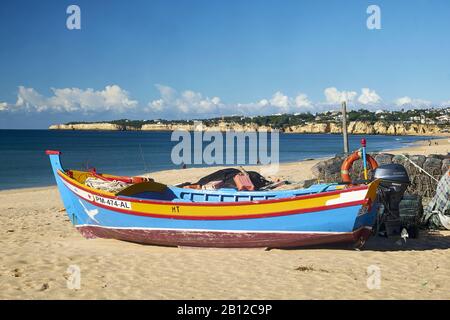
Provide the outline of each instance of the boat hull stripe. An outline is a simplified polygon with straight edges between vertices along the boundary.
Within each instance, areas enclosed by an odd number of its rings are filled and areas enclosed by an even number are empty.
[[[156,200],[135,199],[121,196],[115,196],[114,194],[107,192],[99,192],[96,190],[88,187],[68,177],[62,172],[59,169],[57,172],[59,176],[64,181],[78,188],[95,195],[116,200],[128,201],[132,201],[137,203],[165,205],[171,206],[176,204],[180,204],[184,206],[199,206],[199,203],[182,202],[178,203],[170,201],[160,200],[154,201]],[[229,206],[239,206],[252,205],[261,203],[268,204],[281,202],[286,203],[286,202],[323,197],[325,193],[315,193],[317,194],[301,195],[289,198],[282,198],[263,200],[244,201],[236,202],[221,202],[201,203],[201,206],[209,206],[213,207],[216,206],[220,207]],[[338,195],[343,193],[356,191],[367,190],[369,186],[365,185],[366,186],[361,186],[338,190],[330,191],[326,191],[326,196]]]
[[[209,247],[230,248],[285,247],[295,247],[313,245],[317,245],[327,243],[353,243],[361,238],[366,239],[371,235],[371,228],[361,228],[352,232],[281,232],[275,231],[271,232],[249,231],[237,231],[188,230],[184,230],[133,228],[108,228],[91,225],[76,226],[81,234],[87,238],[111,238],[134,242],[157,245],[174,246]]]

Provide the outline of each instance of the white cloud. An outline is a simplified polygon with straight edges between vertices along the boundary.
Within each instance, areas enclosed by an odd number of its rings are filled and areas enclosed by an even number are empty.
[[[51,88],[53,95],[45,96],[34,89],[20,86],[18,91],[16,103],[0,102],[0,111],[13,111],[23,110],[31,112],[62,112],[90,114],[108,111],[119,113],[127,112],[131,116],[149,113],[158,117],[171,119],[176,118],[191,118],[212,117],[232,115],[247,115],[252,116],[285,113],[318,112],[339,108],[342,101],[347,101],[349,108],[364,108],[374,110],[382,109],[427,107],[432,105],[430,101],[419,99],[414,99],[406,96],[397,99],[390,104],[385,103],[375,90],[363,87],[358,95],[357,91],[339,91],[335,86],[324,89],[325,102],[312,102],[305,93],[299,93],[295,96],[289,96],[280,91],[276,91],[273,95],[248,103],[225,103],[217,96],[209,97],[192,90],[185,90],[180,92],[169,86],[157,84],[156,88],[159,93],[159,97],[151,101],[145,106],[139,106],[137,101],[131,99],[129,93],[116,85],[109,85],[102,90],[71,88]],[[441,103],[445,105],[450,105],[450,101]]]
[[[178,93],[174,89],[168,86],[166,86],[159,84],[155,84],[156,87],[160,93],[162,98],[165,100],[170,100]]]
[[[154,113],[161,113],[173,116],[184,116],[188,115],[197,116],[206,116],[233,115],[237,114],[244,115],[254,115],[280,113],[298,112],[304,111],[304,108],[313,106],[307,95],[300,93],[297,97],[292,98],[284,94],[280,91],[275,92],[271,97],[262,99],[257,102],[245,103],[227,104],[223,103],[219,97],[212,97],[214,98],[205,97],[200,93],[190,90],[186,90],[180,93],[171,87],[158,84],[156,87],[160,94],[160,98],[149,102],[147,110]]]
[[[326,103],[335,105],[336,104],[341,104],[344,100],[348,103],[352,103],[356,97],[357,96],[357,92],[353,91],[338,91],[337,88],[333,87],[329,87],[324,90],[324,94],[326,99]]]
[[[412,108],[427,107],[431,106],[432,103],[430,101],[421,99],[417,99],[411,98],[407,96],[405,96],[395,100],[394,103],[399,107],[408,107]]]
[[[402,97],[395,100],[394,103],[399,106],[406,105],[406,104],[410,104],[412,101],[413,100],[409,97],[405,96],[406,97]]]
[[[289,108],[290,104],[289,97],[283,94],[282,92],[278,91],[273,95],[271,101],[270,99],[270,104],[275,107],[285,109]]]
[[[300,93],[295,97],[290,97],[286,95],[280,91],[278,91],[273,94],[271,98],[266,98],[262,99],[255,103],[251,102],[252,103],[238,104],[237,106],[235,114],[254,115],[263,115],[285,113],[290,113],[305,112],[309,111],[313,106],[311,102],[308,98],[306,94]]]
[[[307,108],[312,107],[312,103],[311,102],[308,98],[306,94],[298,94],[295,99],[295,105],[299,108],[305,107]]]
[[[265,99],[263,99],[261,100],[256,104],[262,107],[265,107],[270,105],[270,104],[269,100]]]
[[[396,100],[394,104],[385,104],[380,96],[375,90],[368,88],[362,88],[359,94],[355,91],[340,91],[335,87],[329,87],[324,90],[326,102],[311,102],[306,94],[300,93],[293,97],[288,96],[281,91],[277,91],[270,97],[261,99],[256,102],[230,104],[222,102],[218,97],[211,98],[205,97],[200,93],[190,90],[186,90],[180,93],[168,86],[160,85],[155,85],[160,93],[160,98],[150,102],[147,109],[155,113],[159,113],[163,116],[178,117],[190,117],[202,116],[207,117],[225,115],[264,115],[284,113],[319,112],[335,109],[340,106],[342,101],[347,101],[349,109],[356,108],[365,108],[371,110],[377,110],[381,108],[388,110],[401,106],[421,107],[430,106],[431,102],[420,99],[412,99],[408,97],[404,97]]]
[[[195,92],[191,90],[185,90],[180,94],[174,89],[168,86],[157,84],[156,87],[160,94],[161,98],[150,102],[147,107],[147,111],[160,113],[165,112],[171,114],[172,116],[177,113],[197,115],[213,113],[219,110],[223,106],[219,97],[207,98],[209,97],[203,97],[201,93]]]
[[[378,104],[380,103],[382,99],[381,98],[375,91],[376,90],[371,90],[368,88],[362,88],[361,90],[361,94],[358,98],[358,102],[364,105],[373,105]]]
[[[154,111],[158,112],[162,112],[164,109],[164,100],[162,99],[157,99],[159,100],[155,100],[149,103],[149,108]]]
[[[64,89],[51,88],[54,96],[46,97],[32,88],[28,88],[23,86],[19,86],[18,94],[16,104],[8,108],[17,110],[24,109],[30,111],[41,112],[45,111],[68,112],[79,112],[88,113],[102,111],[111,111],[120,113],[131,109],[137,107],[137,101],[130,99],[128,92],[122,89],[117,85],[111,85],[102,90],[96,91],[90,88],[85,90],[77,88],[62,88]]]

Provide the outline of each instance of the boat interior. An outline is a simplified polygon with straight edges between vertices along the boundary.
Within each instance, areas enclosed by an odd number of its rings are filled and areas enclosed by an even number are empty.
[[[94,173],[89,171],[66,170],[65,175],[81,184],[85,184],[86,180],[91,177],[100,177],[106,180],[113,181],[130,181],[124,189],[114,193],[117,196],[151,200],[171,201],[182,202],[232,202],[255,201],[295,197],[302,195],[308,195],[343,189],[345,185],[335,183],[321,184],[315,184],[307,188],[286,190],[248,191],[238,191],[233,188],[223,188],[216,190],[206,190],[202,189],[198,190],[174,186],[170,186],[156,182],[151,179],[146,179],[146,181],[132,182],[132,177],[118,176]]]

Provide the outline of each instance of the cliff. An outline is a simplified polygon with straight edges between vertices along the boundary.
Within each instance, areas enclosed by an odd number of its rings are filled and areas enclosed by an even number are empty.
[[[259,131],[266,130],[270,132],[271,128],[266,126],[259,126],[255,124],[251,124],[243,125],[235,123],[220,123],[217,125],[208,126],[204,125],[202,126],[198,126],[183,124],[146,124],[141,127],[141,131],[171,131],[178,130],[197,131],[201,131],[201,130],[209,132],[224,132],[229,131],[244,132]]]
[[[110,123],[81,123],[79,124],[60,124],[52,125],[48,128],[51,130],[97,130],[114,131],[135,130],[139,130],[139,128],[132,127],[119,125]]]
[[[390,123],[378,121],[372,124],[368,122],[358,121],[353,121],[348,124],[348,134],[364,134],[368,135],[372,134],[393,135],[441,135],[445,134],[443,128],[433,124],[399,123]],[[144,124],[139,128],[108,123],[83,123],[81,124],[61,124],[49,126],[49,129],[58,130],[117,130],[121,131],[126,130],[159,131],[170,131],[179,130],[196,131],[201,130],[200,127],[195,127],[189,124]],[[341,124],[332,122],[324,123],[310,122],[302,125],[288,126],[280,130],[287,133],[326,133],[337,134],[342,133]],[[271,126],[259,126],[255,123],[241,124],[230,122],[223,122],[216,125],[209,126],[203,125],[203,130],[212,132],[225,131],[234,131],[239,132],[271,130]]]
[[[363,134],[402,135],[428,135],[443,134],[444,132],[439,126],[430,124],[420,124],[410,123],[412,124],[399,123],[391,124],[379,121],[372,124],[367,122],[357,121],[353,121],[348,124],[348,134]],[[340,124],[334,123],[307,123],[303,125],[287,127],[284,132],[299,133],[333,133],[335,134],[343,132]]]

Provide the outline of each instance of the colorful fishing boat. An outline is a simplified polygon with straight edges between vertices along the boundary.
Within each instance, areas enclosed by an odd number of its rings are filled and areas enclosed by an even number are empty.
[[[85,238],[110,238],[148,244],[172,246],[225,247],[261,247],[278,248],[344,242],[362,243],[369,236],[377,214],[377,190],[379,179],[362,185],[325,184],[317,184],[305,189],[274,191],[239,191],[227,189],[211,190],[197,190],[168,186],[152,181],[139,181],[119,192],[110,192],[89,187],[85,183],[86,179],[97,173],[64,170],[60,161],[60,151],[47,151],[60,194],[70,220]],[[113,175],[103,175],[113,180]],[[124,176],[116,179],[123,180]]]

